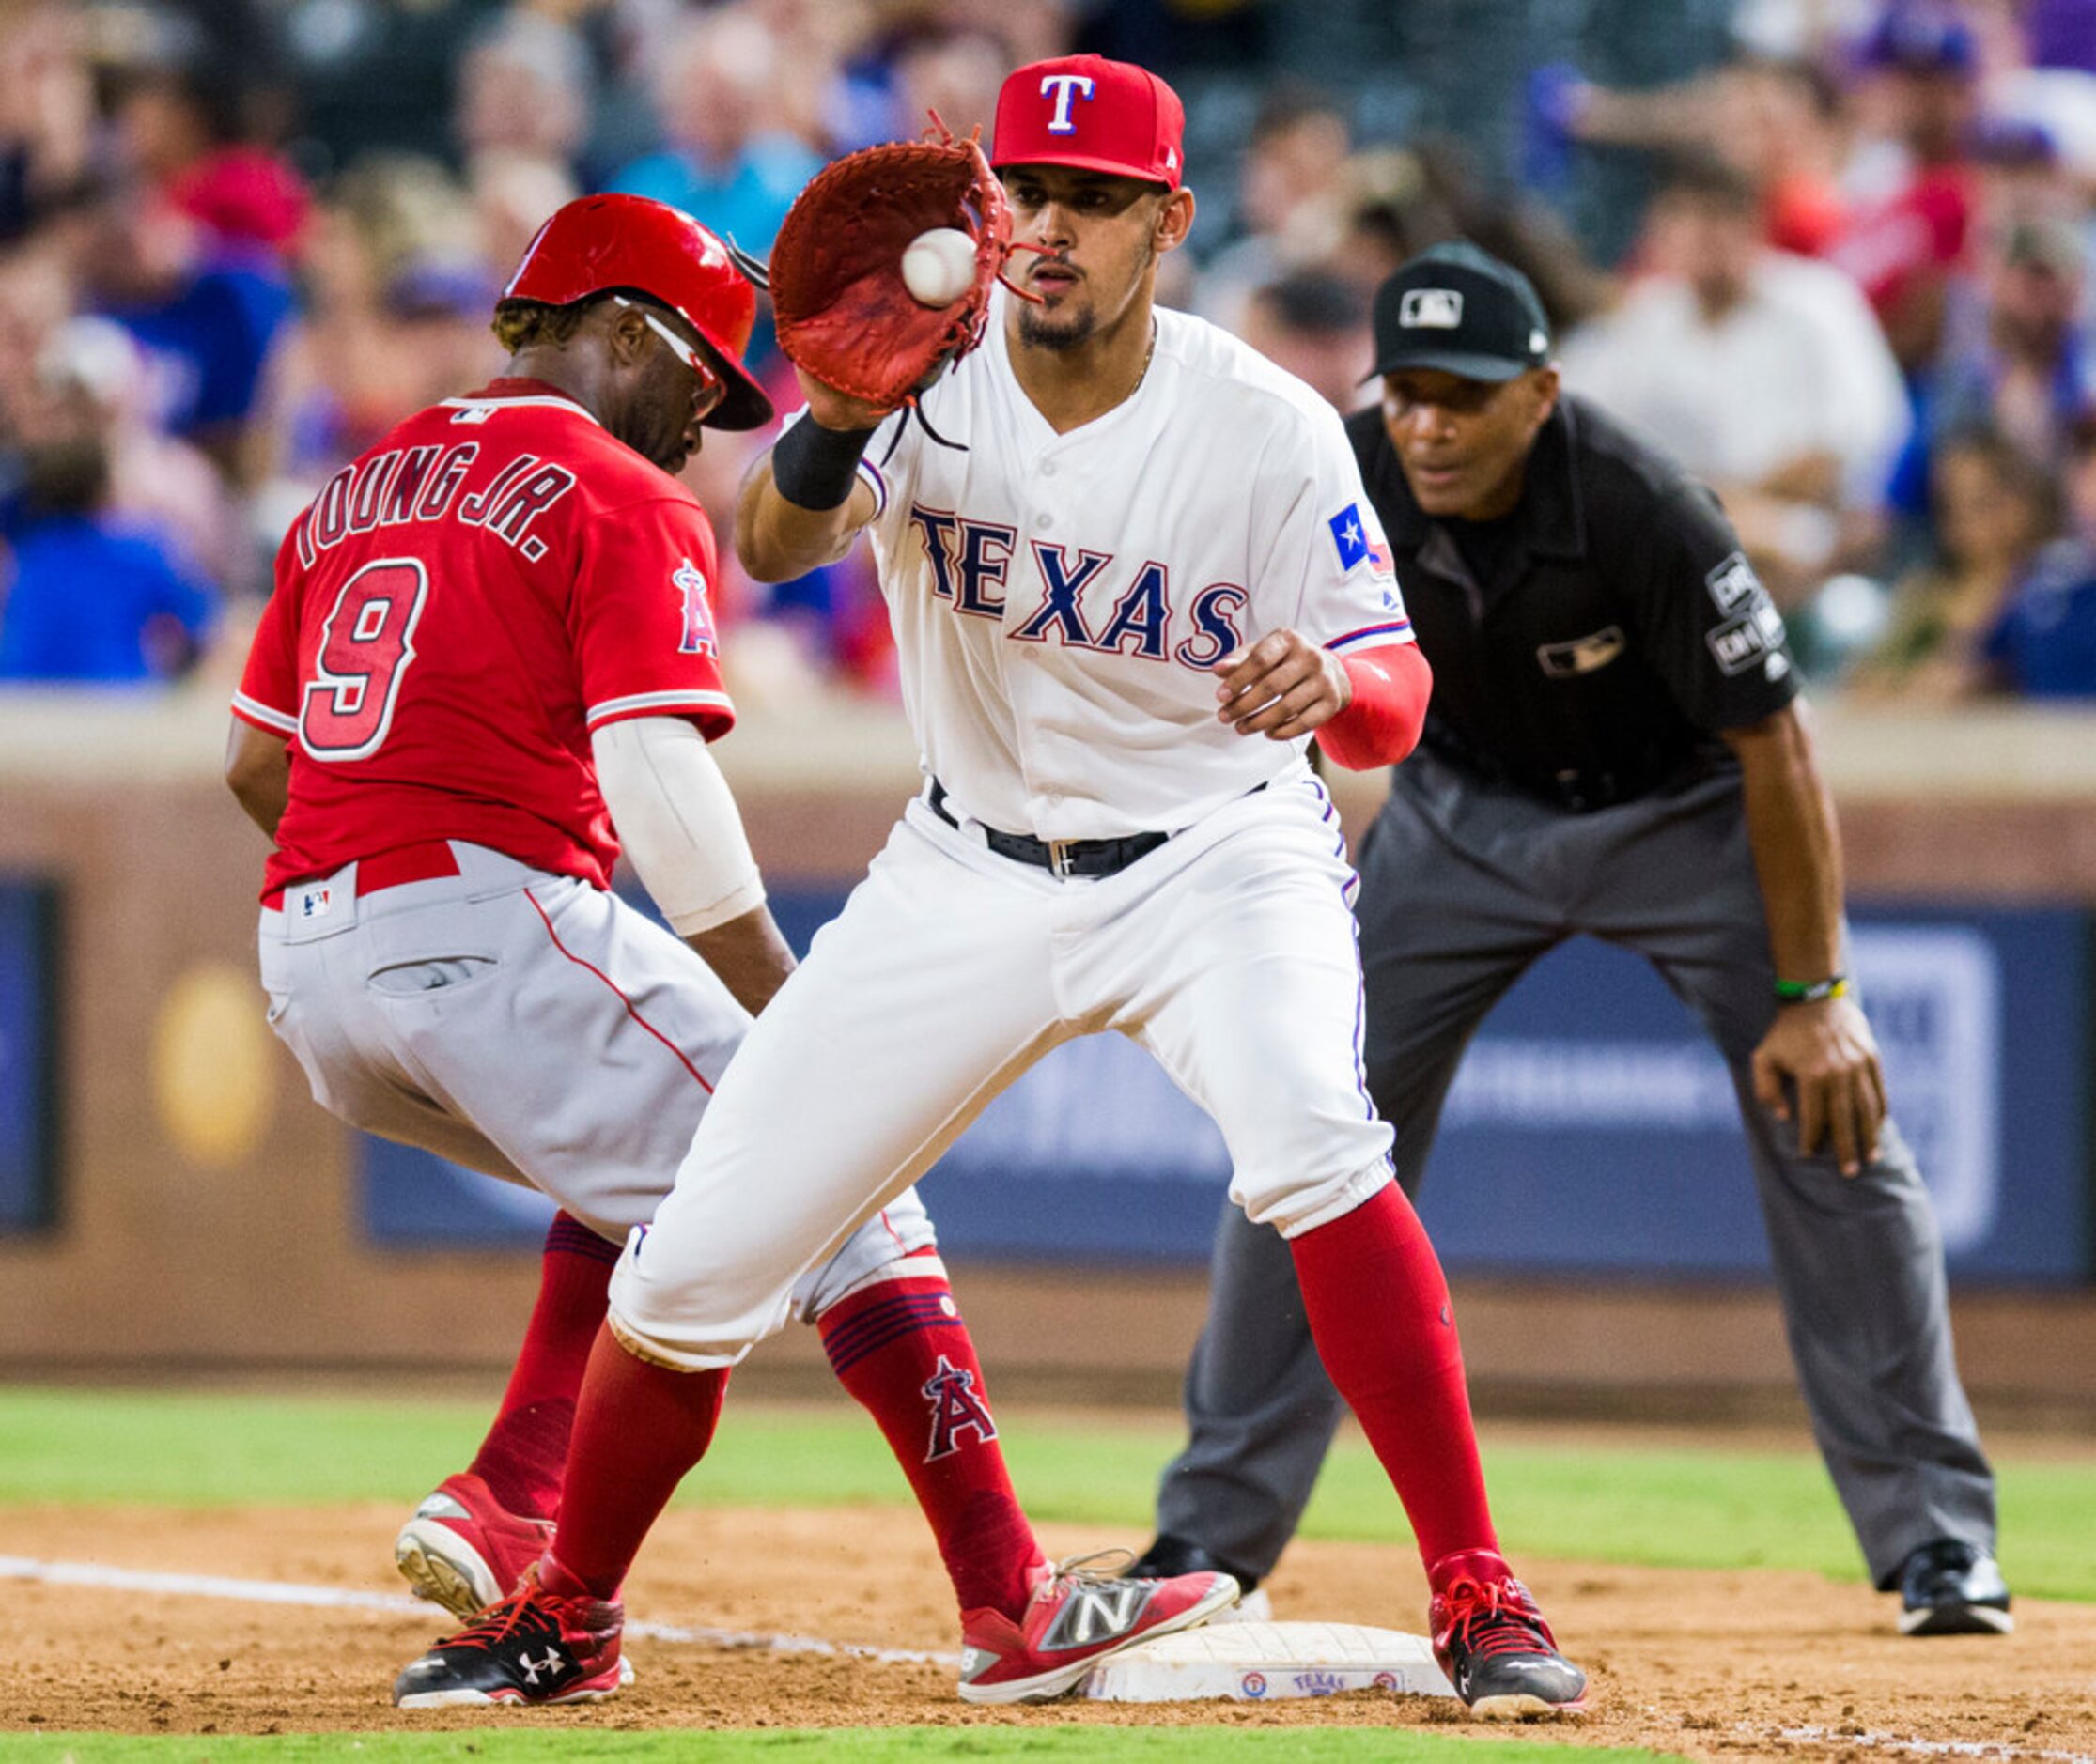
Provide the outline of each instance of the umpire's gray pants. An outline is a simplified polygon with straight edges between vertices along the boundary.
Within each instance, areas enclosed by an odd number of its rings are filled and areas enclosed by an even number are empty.
[[[1395,771],[1393,792],[1363,845],[1359,906],[1366,992],[1366,1069],[1373,1098],[1396,1133],[1395,1166],[1404,1188],[1416,1195],[1458,1060],[1481,1020],[1536,958],[1580,932],[1642,953],[1700,1017],[1730,1066],[1740,1101],[1791,1348],[1815,1434],[1876,1584],[1886,1586],[1912,1548],[1942,1536],[1994,1549],[1994,1485],[1954,1365],[1942,1248],[1931,1205],[1907,1147],[1888,1121],[1875,1164],[1849,1180],[1827,1155],[1801,1156],[1794,1131],[1755,1103],[1748,1058],[1774,1018],[1772,958],[1737,776],[1716,776],[1676,792],[1579,816],[1483,783],[1423,750]],[[1226,1207],[1214,1244],[1210,1312],[1185,1379],[1190,1442],[1161,1480],[1157,1526],[1252,1574],[1268,1574],[1297,1524],[1343,1409],[1312,1347],[1286,1242]]]

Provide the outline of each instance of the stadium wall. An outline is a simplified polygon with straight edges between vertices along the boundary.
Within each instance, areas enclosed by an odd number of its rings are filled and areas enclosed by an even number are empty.
[[[321,1112],[264,1026],[251,948],[262,843],[219,783],[220,702],[201,692],[172,703],[70,696],[0,704],[0,1363],[14,1371],[232,1365],[283,1369],[499,1363],[529,1303],[536,1218],[512,1210],[430,1222],[395,1202],[431,1188]],[[1961,1355],[1975,1391],[2005,1400],[2096,1404],[2096,1292],[2091,1291],[2088,929],[2096,886],[2096,724],[2025,712],[1939,720],[1849,712],[1821,718],[1865,933],[1891,939],[1878,958],[1883,1035],[1909,1064],[1902,1112],[1927,1124],[1947,1168],[1985,1168],[1983,1231],[1972,1176],[1938,1190],[1960,1277]],[[1631,976],[1574,952],[1487,1043],[1474,1095],[1454,1112],[1427,1209],[1458,1273],[1470,1357],[1483,1386],[1528,1392],[1756,1390],[1788,1384],[1779,1323],[1756,1273],[1751,1205],[1692,1045]],[[1063,1078],[1052,1075],[982,1138],[986,1151],[934,1187],[986,1352],[1000,1366],[1053,1375],[1071,1395],[1164,1391],[1200,1322],[1199,1249],[1219,1191],[1195,1123],[1184,1132],[1131,1067],[1115,1154],[1045,1134]],[[722,750],[783,908],[812,922],[863,868],[915,778],[908,738],[890,716],[857,709],[796,723],[753,720]],[[817,1365],[815,1344],[801,1331],[767,1357],[782,1376]],[[1662,1153],[1696,1185],[1668,1189],[1620,1172]],[[1374,780],[1340,780],[1356,830],[1374,808]],[[1545,1230],[1493,1230],[1526,1206]]]

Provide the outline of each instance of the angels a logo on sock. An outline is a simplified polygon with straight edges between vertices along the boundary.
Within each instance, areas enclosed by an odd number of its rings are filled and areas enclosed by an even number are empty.
[[[954,1454],[959,1447],[959,1433],[971,1430],[982,1444],[998,1438],[997,1428],[985,1401],[975,1392],[975,1375],[970,1370],[954,1367],[945,1355],[939,1355],[935,1373],[923,1387],[923,1395],[933,1405],[930,1441],[924,1462],[935,1462]]]

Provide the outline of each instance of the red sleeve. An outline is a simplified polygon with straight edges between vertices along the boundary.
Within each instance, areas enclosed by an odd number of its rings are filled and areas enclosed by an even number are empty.
[[[1963,179],[1948,172],[1927,180],[1916,193],[1916,202],[1929,227],[1932,248],[1929,263],[1939,266],[1958,263],[1965,254],[1972,206],[1970,194]]]
[[[273,592],[262,613],[231,707],[235,716],[256,726],[287,737],[296,734],[300,708],[298,653],[302,577],[294,542],[296,522],[279,549],[275,562]]]
[[[1338,764],[1350,770],[1365,770],[1400,762],[1411,752],[1421,734],[1432,687],[1431,670],[1416,642],[1372,649],[1343,659],[1353,687],[1353,698],[1345,709],[1316,732],[1321,748]]]
[[[612,721],[644,716],[686,716],[697,723],[708,740],[717,739],[733,726],[736,715],[718,669],[718,642],[711,605],[717,561],[713,534],[702,509],[687,499],[666,498],[603,513],[582,535],[579,572],[568,613],[587,724],[591,731]]]

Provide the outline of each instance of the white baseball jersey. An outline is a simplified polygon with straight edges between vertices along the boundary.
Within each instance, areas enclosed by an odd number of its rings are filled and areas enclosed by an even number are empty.
[[[913,800],[871,871],[751,1031],[722,1080],[640,1255],[628,1250],[610,1287],[614,1325],[651,1358],[691,1368],[732,1364],[790,1314],[795,1283],[921,1174],[1008,1082],[1063,1040],[1107,1029],[1136,1040],[1219,1125],[1233,1158],[1232,1194],[1252,1217],[1295,1235],[1343,1215],[1389,1184],[1390,1129],[1376,1117],[1360,1072],[1361,985],[1346,851],[1334,808],[1296,744],[1241,735],[1218,719],[1213,662],[1281,626],[1340,651],[1413,641],[1390,565],[1339,416],[1304,386],[1203,320],[1161,311],[1148,375],[1129,399],[1095,421],[1058,437],[1015,380],[998,310],[989,338],[926,398],[929,420],[966,452],[935,442],[912,421],[882,426],[863,469],[880,502],[873,534],[921,751],[952,806]],[[1176,836],[1110,874],[1065,877],[988,848],[987,827],[1053,841],[1164,830]]]
[[[1305,744],[1244,737],[1218,720],[1213,662],[1281,627],[1342,653],[1413,641],[1386,545],[1338,414],[1312,390],[1218,328],[1186,314],[1158,310],[1154,356],[1136,394],[1098,419],[1058,436],[1017,384],[1007,350],[1001,294],[986,342],[925,396],[932,426],[967,451],[939,445],[905,412],[881,427],[862,468],[880,502],[871,533],[897,640],[905,699],[925,766],[967,812],[987,825],[1045,839],[1088,839],[1187,828],[1246,791],[1303,766]]]

